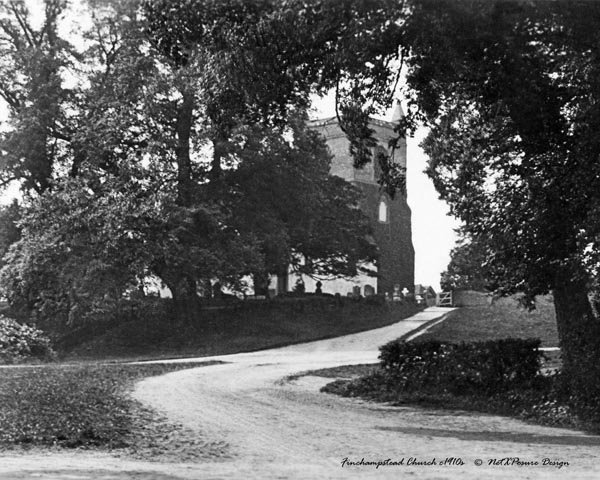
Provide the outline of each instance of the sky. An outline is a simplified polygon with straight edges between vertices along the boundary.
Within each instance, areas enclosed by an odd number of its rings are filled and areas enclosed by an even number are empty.
[[[457,238],[455,230],[459,225],[458,220],[448,215],[449,208],[445,202],[440,200],[431,180],[424,172],[427,161],[427,157],[419,146],[421,141],[427,133],[425,129],[421,129],[416,132],[415,137],[407,139],[407,187],[408,203],[412,211],[412,235],[415,252],[415,284],[431,285],[436,291],[440,291],[439,283],[441,271],[445,271],[450,259],[449,253],[454,246]]]
[[[429,285],[433,287],[436,292],[440,291],[440,273],[446,269],[450,259],[450,251],[454,246],[457,238],[455,230],[459,225],[458,220],[448,215],[449,210],[448,206],[444,201],[440,200],[431,180],[424,172],[427,164],[427,157],[419,145],[428,132],[425,128],[419,128],[413,138],[407,138],[407,200],[412,212],[412,238],[415,251],[415,284]],[[312,118],[323,118],[335,116],[334,99],[331,95],[323,98],[313,97],[312,101],[313,105]],[[392,109],[381,119],[390,121],[393,113]]]

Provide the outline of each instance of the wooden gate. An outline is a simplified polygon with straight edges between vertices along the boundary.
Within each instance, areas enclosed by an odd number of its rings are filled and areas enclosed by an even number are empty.
[[[447,292],[440,292],[438,300],[438,306],[445,307],[451,307],[453,306],[453,302],[452,293],[451,291]]]

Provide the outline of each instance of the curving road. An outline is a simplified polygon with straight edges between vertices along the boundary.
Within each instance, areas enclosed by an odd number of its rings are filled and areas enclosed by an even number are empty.
[[[384,406],[319,393],[319,388],[330,380],[317,377],[302,377],[295,381],[284,381],[286,376],[306,370],[348,364],[376,362],[380,345],[431,323],[449,310],[430,308],[414,317],[391,326],[337,338],[260,352],[219,357],[214,358],[231,363],[198,369],[182,371],[147,379],[138,385],[134,395],[140,400],[167,414],[170,418],[193,428],[204,435],[227,444],[230,459],[201,465],[202,477],[239,478],[244,471],[252,478],[405,478],[549,478],[599,479],[600,438],[571,431],[527,425],[522,422],[495,416]],[[403,464],[375,466],[349,464],[390,460]],[[489,465],[489,459],[498,459],[500,465]],[[480,467],[474,464],[479,458],[484,462]],[[536,460],[540,465],[522,465]],[[560,468],[558,462],[570,462]],[[503,460],[516,457],[520,460]]]
[[[96,454],[6,457],[0,466],[0,478],[34,478],[25,474],[40,474],[37,478],[162,479],[235,479],[239,478],[284,479],[406,478],[423,479],[565,479],[596,479],[600,477],[600,438],[574,431],[534,426],[498,416],[372,404],[319,393],[319,388],[329,380],[308,376],[289,381],[285,377],[302,371],[339,365],[376,362],[379,345],[415,330],[441,317],[448,310],[433,308],[391,326],[343,337],[253,353],[211,357],[229,363],[176,372],[146,379],[138,384],[133,394],[139,400],[163,413],[170,419],[188,426],[202,438],[219,445],[224,453],[194,464],[174,463],[170,464],[129,461]],[[378,467],[369,462],[389,462]],[[41,475],[44,457],[46,474]],[[47,476],[53,468],[56,476]]]

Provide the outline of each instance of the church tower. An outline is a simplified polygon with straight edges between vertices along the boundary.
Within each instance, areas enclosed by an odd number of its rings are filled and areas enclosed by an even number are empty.
[[[374,119],[370,120],[369,127],[373,130],[377,145],[374,149],[371,162],[360,169],[353,168],[353,159],[349,152],[349,142],[341,128],[336,117],[312,121],[309,125],[323,136],[333,156],[330,174],[341,177],[357,186],[364,193],[361,208],[370,219],[373,227],[375,240],[380,252],[377,264],[377,278],[358,278],[348,281],[346,286],[342,281],[334,281],[335,285],[324,284],[323,291],[345,295],[351,291],[357,292],[358,287],[363,295],[374,290],[379,294],[387,294],[391,296],[405,289],[412,292],[414,284],[414,253],[411,230],[411,212],[407,203],[406,192],[398,192],[393,199],[383,192],[377,182],[380,174],[380,168],[376,161],[378,151],[392,155],[388,142],[394,137],[394,126],[404,115],[398,102],[391,122]],[[406,169],[407,159],[406,139],[402,139],[398,147],[393,151],[393,161]]]

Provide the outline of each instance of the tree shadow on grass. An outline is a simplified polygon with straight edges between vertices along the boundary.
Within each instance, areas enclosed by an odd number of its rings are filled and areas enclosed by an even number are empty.
[[[469,430],[447,430],[431,428],[413,427],[375,427],[380,430],[391,431],[413,435],[440,437],[455,438],[460,440],[473,441],[503,442],[545,444],[565,445],[582,446],[600,446],[600,436],[572,435],[544,435],[521,432],[467,431]]]

